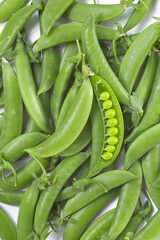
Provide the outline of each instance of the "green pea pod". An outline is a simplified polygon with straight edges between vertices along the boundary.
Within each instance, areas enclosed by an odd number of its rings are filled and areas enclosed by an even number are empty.
[[[22,101],[20,93],[16,75],[9,63],[4,59],[3,58],[2,62],[3,86],[4,84],[4,118],[1,135],[0,138],[0,147],[1,149],[8,143],[13,139],[17,137],[21,134],[22,129],[23,115],[23,108]]]
[[[17,235],[15,227],[13,223],[5,211],[1,208],[0,209],[0,239],[3,240],[17,240]]]
[[[157,124],[152,127],[151,127],[138,136],[131,144],[128,149],[125,156],[125,169],[127,169],[135,162],[140,158],[152,148],[156,146],[156,145],[160,143],[160,124]],[[142,145],[143,147],[143,148],[141,147]]]
[[[159,107],[160,101],[159,94],[160,96],[160,91],[159,87],[160,81],[160,61],[156,70],[156,73],[152,88],[150,97],[146,107],[145,113],[139,124],[136,128],[134,128],[130,135],[126,138],[126,141],[132,142],[132,141],[146,130],[158,122],[160,118],[160,111]]]
[[[0,94],[0,106],[3,106],[4,104],[4,93],[3,89],[1,89]]]
[[[44,34],[39,38],[34,47],[34,51],[37,52],[50,47],[55,46],[62,43],[75,41],[81,39],[81,34],[82,24],[80,23],[67,23],[69,24],[64,24],[57,26],[53,27],[49,34]],[[116,34],[117,36],[117,31],[111,28],[109,28],[105,26],[96,25],[96,30],[98,38],[98,39],[103,40],[113,40],[115,36]]]
[[[22,98],[28,112],[31,117],[42,130],[46,132],[51,132],[51,129],[49,121],[47,117],[44,109],[39,97],[37,96],[36,92],[36,88],[33,77],[31,68],[27,54],[24,45],[21,41],[18,41],[16,47],[17,55],[16,53],[15,59],[15,63],[17,75],[18,82]],[[25,81],[26,77],[27,75],[27,81]]]
[[[64,208],[63,213],[64,217],[66,217],[72,214],[85,206],[94,200],[101,196],[108,191],[117,187],[129,181],[130,181],[137,177],[133,174],[129,172],[122,170],[114,170],[112,171],[106,172],[99,175],[93,178],[88,180],[82,179],[78,180],[78,184],[77,188],[79,188],[79,181],[80,183],[80,188],[81,186],[81,182],[83,183],[84,180],[84,191],[82,191],[78,192],[75,196],[68,200]],[[73,188],[76,187],[73,184]],[[87,182],[89,184],[86,184],[86,180]]]
[[[135,9],[134,10],[127,21],[124,27],[124,31],[126,32],[130,30],[136,26],[148,13],[151,9],[153,4],[154,4],[155,1],[153,0],[143,0],[143,2],[140,0],[137,5],[137,8]]]
[[[90,65],[91,69],[101,77],[107,82],[114,92],[119,102],[127,106],[130,106],[129,96],[127,92],[120,82],[119,81],[117,77],[112,70],[109,65],[102,51],[97,38],[96,32],[93,15],[90,15],[86,20],[83,25],[82,30],[82,43],[85,55],[87,60]]]
[[[99,240],[101,236],[105,236],[105,235],[111,226],[115,210],[116,209],[112,209],[101,216],[90,226],[82,236],[80,239],[81,240]]]
[[[14,13],[22,7],[28,0],[22,0],[21,2],[17,0],[18,1],[8,0],[4,0],[4,1],[0,3],[0,22],[4,22],[5,21],[12,16],[13,12]]]
[[[87,78],[85,79],[84,79],[82,84],[72,106],[65,119],[63,123],[47,140],[33,148],[27,149],[25,151],[34,156],[42,156],[40,157],[54,156],[64,150],[72,144],[76,139],[79,135],[83,129],[88,119],[91,109],[93,97],[93,92],[92,87],[88,78]]]
[[[152,85],[154,80],[157,68],[158,62],[158,55],[157,53],[152,51],[148,58],[146,67],[140,80],[137,87],[136,86],[135,92],[140,96],[142,100],[144,105],[145,105],[148,100],[152,89]]]
[[[67,240],[69,239],[72,240],[82,239],[80,238],[82,234],[91,220],[105,207],[118,196],[117,189],[116,190],[112,190],[112,191],[105,194],[88,205],[75,213],[71,216],[71,221],[72,219],[76,222],[69,221],[66,226],[64,230],[63,240]],[[91,238],[95,240],[97,239],[95,238]]]
[[[37,180],[33,182],[31,186],[27,189],[22,198],[19,211],[17,223],[17,232],[18,240],[34,239],[31,236],[29,239],[29,235],[32,233],[33,229],[34,214],[40,191],[39,186],[39,180]]]
[[[53,91],[51,96],[50,105],[51,114],[53,122],[55,126],[57,125],[57,121],[59,114],[60,110],[63,100],[66,89],[72,74],[75,67],[75,63],[70,61],[70,58],[74,57],[77,53],[78,52],[77,48],[76,43],[71,43],[66,47],[65,54],[66,56],[66,54],[68,55],[68,58],[61,68],[57,77],[54,84]],[[69,54],[66,53],[68,50],[70,52],[70,56]],[[72,48],[72,51],[69,50]],[[63,60],[63,55],[62,54],[62,58]],[[64,55],[64,59],[65,57]]]
[[[2,148],[0,152],[1,156],[4,160],[9,162],[12,163],[19,159],[20,157],[24,155],[24,150],[27,146],[28,147],[34,146],[43,141],[47,139],[48,137],[47,135],[37,132],[34,132],[30,133],[26,133],[19,136],[11,141]]]
[[[59,53],[57,48],[55,47],[53,48],[47,49],[42,52],[42,60],[41,68],[42,66],[41,73],[41,79],[40,84],[38,90],[38,95],[39,95],[49,90],[53,85],[57,76],[59,69]],[[43,26],[44,18],[42,17],[43,13],[42,11],[40,14],[40,26],[42,35],[44,32],[45,34],[45,29],[43,29]]]
[[[20,204],[22,197],[24,193],[24,191],[10,191],[0,190],[0,202],[6,204],[13,206],[20,206]]]
[[[141,67],[144,61],[151,50],[152,47],[158,38],[160,33],[160,23],[158,22],[157,22],[152,24],[142,31],[131,45],[127,52],[126,53],[122,61],[119,72],[119,78],[121,82],[128,92],[131,93],[138,74]],[[138,47],[141,46],[141,48]]]
[[[63,161],[54,169],[49,178],[51,183],[41,194],[36,207],[34,225],[35,230],[38,235],[41,235],[44,229],[45,229],[46,223],[48,217],[55,200],[59,193],[61,189],[67,180],[81,164],[85,161],[86,161],[90,154],[91,153],[86,152],[82,152],[78,154],[66,159]]]
[[[160,230],[159,226],[160,218],[160,211],[158,211],[150,220],[146,226],[132,239],[137,240],[147,240],[145,239],[153,240],[157,240],[160,236]]]
[[[21,31],[26,23],[30,18],[33,14],[34,12],[40,8],[40,6],[36,6],[32,5],[34,6],[28,6],[24,7],[19,10],[14,14],[12,16],[6,24],[2,31],[0,35],[0,56],[3,56],[4,53],[11,48],[17,37],[19,32]]]
[[[41,79],[41,64],[37,63],[34,63],[32,66],[33,75],[37,89],[39,87]],[[25,133],[30,132],[40,132],[43,131],[39,128],[31,117],[29,117],[25,131]],[[44,108],[44,109],[48,116],[49,114],[49,103],[50,99],[49,92],[46,92],[40,95],[40,99]]]
[[[65,1],[63,0],[59,0],[57,4],[57,1],[55,0],[49,0],[46,4],[42,14],[41,20],[42,24],[42,29],[47,33],[48,33],[56,22],[63,14],[66,10],[74,1],[75,0],[69,0]]]
[[[65,17],[70,20],[78,22],[84,22],[87,17],[89,16],[93,11],[94,15],[95,22],[100,22],[107,21],[111,19],[115,18],[122,14],[125,10],[125,8],[124,4],[113,4],[115,5],[109,4],[88,4],[76,2],[70,6],[64,14]]]
[[[99,172],[105,167],[111,164],[115,160],[118,155],[122,145],[124,133],[124,125],[122,112],[118,101],[114,93],[108,84],[101,78],[95,75],[90,78],[98,104],[95,102],[95,106],[93,106],[92,117],[91,115],[92,123],[92,152],[90,162],[90,168],[89,177],[96,175]]]
[[[18,190],[23,189],[27,187],[32,183],[34,179],[41,175],[42,171],[40,164],[42,165],[45,169],[48,169],[50,165],[50,158],[40,158],[38,159],[40,163],[39,165],[39,163],[33,158],[23,166],[16,171],[17,180],[17,184],[15,187],[15,179],[13,174],[11,174],[4,179],[5,180],[0,180],[0,188],[6,190]]]
[[[131,181],[123,186],[121,191],[120,195],[113,219],[112,225],[110,229],[106,238],[106,240],[109,240],[116,239],[116,238],[124,229],[128,223],[136,207],[140,194],[142,183],[142,175],[141,166],[139,162],[137,162],[129,169],[129,173],[130,172],[137,175],[138,177],[132,181]]]
[[[157,187],[156,189],[152,184],[157,178],[159,176],[160,168],[160,145],[158,144],[157,146],[152,149],[147,153],[143,156],[142,163],[142,168],[145,181],[148,191],[152,200],[158,209],[159,207],[160,209],[160,200],[159,202],[160,196],[160,191]]]

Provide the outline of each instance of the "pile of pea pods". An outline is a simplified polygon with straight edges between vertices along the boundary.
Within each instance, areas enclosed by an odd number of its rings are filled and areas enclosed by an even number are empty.
[[[0,240],[43,240],[47,239],[72,240],[160,240],[160,98],[160,16],[155,16],[154,22],[137,33],[132,35],[128,32],[141,23],[157,5],[156,0],[122,0],[115,4],[101,4],[95,0],[91,3],[72,0],[1,0],[0,5],[0,22],[5,24],[0,33],[0,105],[1,109],[0,124]],[[18,207],[17,223],[12,221],[9,211],[3,210],[6,205]],[[35,20],[41,35],[34,42],[30,42]],[[127,12],[127,17],[124,27],[117,20],[119,16],[123,18]],[[115,20],[115,27],[111,28],[107,25],[111,19]],[[26,32],[26,25],[28,21],[32,24]],[[115,201],[115,209],[107,208]]]

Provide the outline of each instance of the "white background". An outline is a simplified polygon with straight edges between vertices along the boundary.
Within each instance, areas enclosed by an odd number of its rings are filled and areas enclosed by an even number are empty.
[[[154,6],[148,16],[143,19],[143,20],[139,25],[129,32],[130,33],[134,33],[139,32],[146,27],[155,21],[156,20],[151,17],[160,17],[160,0],[155,0],[155,2]],[[34,42],[39,36],[39,29],[37,23],[37,14],[34,14],[34,15],[30,21],[26,24],[26,29],[29,34],[29,38],[30,42]],[[114,22],[120,22],[124,26],[125,23],[128,17],[132,10],[131,8],[130,8],[126,10],[126,12],[119,17],[113,20],[106,23],[107,26],[113,27],[115,28]],[[18,207],[14,207],[0,203],[0,207],[1,205],[7,212],[16,224],[18,213]],[[97,3],[102,4],[115,4],[121,2],[118,0],[97,0]],[[62,233],[58,234],[53,233],[46,239],[49,240],[53,239],[56,240],[62,240]],[[116,206],[116,200],[109,205],[106,210],[110,209]],[[89,3],[93,3],[93,1],[91,0],[80,0],[80,2]],[[0,31],[1,31],[5,24],[5,23],[1,24],[0,25]],[[63,20],[60,20],[60,22],[64,22],[64,18]],[[1,3],[2,0],[0,0]],[[155,210],[156,212],[156,207]],[[145,239],[148,240],[150,239]]]

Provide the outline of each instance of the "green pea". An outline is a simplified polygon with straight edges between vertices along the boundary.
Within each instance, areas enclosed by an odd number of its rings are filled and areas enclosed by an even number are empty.
[[[107,139],[107,143],[109,143],[111,145],[116,145],[118,142],[118,138],[114,136],[112,136]]]
[[[109,127],[113,127],[117,126],[118,122],[119,121],[115,118],[111,118],[107,120],[107,126]]]
[[[102,156],[103,159],[106,160],[110,160],[113,156],[114,155],[110,152],[105,152]]]
[[[107,92],[102,92],[100,95],[100,100],[103,100],[104,101],[109,99],[110,98],[110,94]]]
[[[111,153],[115,151],[116,147],[113,145],[107,145],[105,149],[107,152],[111,152]]]
[[[114,118],[115,114],[116,116],[116,111],[114,109],[110,109],[105,112],[105,117],[108,118]]]
[[[111,100],[107,100],[103,102],[103,109],[110,109],[111,108],[113,104]]]
[[[114,136],[118,134],[118,128],[116,127],[112,127],[108,129],[107,132],[107,136]]]

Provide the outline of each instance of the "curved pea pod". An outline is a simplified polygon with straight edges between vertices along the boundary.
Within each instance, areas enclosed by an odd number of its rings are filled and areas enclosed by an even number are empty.
[[[63,212],[63,216],[66,217],[72,214],[85,206],[94,200],[101,196],[108,191],[136,178],[137,177],[133,174],[129,172],[122,170],[115,170],[107,172],[106,172],[99,175],[93,178],[88,180],[88,183],[85,187],[85,178],[84,181],[84,191],[81,191],[75,195],[75,196],[68,200],[64,208]],[[77,181],[77,182],[83,183],[83,179],[81,179]],[[78,184],[79,187],[79,183]]]
[[[5,21],[12,16],[13,12],[14,13],[22,7],[28,0],[20,0],[22,1],[16,0],[17,1],[13,0],[15,1],[11,0],[5,0],[1,2],[0,5],[0,22],[4,22]]]
[[[153,45],[156,41],[158,38],[160,34],[160,23],[158,22],[152,24],[142,31],[137,37],[131,45],[130,47],[126,53],[122,61],[119,72],[119,80],[120,80],[122,84],[129,93],[131,93],[138,74],[141,67],[145,59],[149,53]],[[141,45],[141,48],[138,47]]]
[[[85,232],[80,239],[81,240],[99,240],[99,237],[105,237],[105,235],[111,226],[115,210],[116,209],[112,209],[101,216],[92,224],[91,225]]]
[[[113,4],[115,5],[109,4],[88,4],[76,2],[70,6],[64,14],[64,18],[65,17],[70,20],[80,22],[84,22],[88,15],[93,12],[94,14],[95,23],[96,22],[101,22],[109,20],[117,17],[122,14],[125,10],[125,8],[124,4]]]
[[[107,82],[114,92],[119,102],[127,106],[131,106],[128,93],[112,70],[107,61],[99,44],[95,26],[94,19],[93,15],[90,15],[86,20],[83,25],[81,34],[82,40],[82,44],[86,58],[92,70],[96,73],[98,72],[98,75],[104,79]]]
[[[126,141],[132,142],[133,140],[150,127],[157,123],[159,123],[158,122],[160,118],[160,108],[159,110],[160,98],[159,99],[160,91],[159,86],[160,82],[160,61],[157,66],[155,78],[152,87],[151,94],[146,107],[144,115],[139,124],[136,128],[134,128],[130,135],[126,138]]]
[[[31,186],[27,189],[22,198],[18,215],[17,226],[17,232],[18,240],[26,240],[27,238],[30,239],[32,239],[28,236],[32,233],[33,229],[34,214],[40,191],[39,186],[39,180],[37,180],[33,182]]]
[[[143,102],[145,105],[148,100],[152,89],[153,84],[157,69],[158,63],[159,57],[158,59],[158,54],[156,52],[152,51],[150,55],[148,57],[147,63],[145,69],[141,78],[135,90],[135,91],[141,98]]]
[[[160,124],[157,124],[152,127],[151,127],[138,136],[131,144],[128,149],[125,156],[125,169],[127,169],[135,162],[140,158],[152,148],[156,146],[156,145],[160,143]],[[142,147],[143,145],[143,149]]]
[[[17,240],[17,236],[16,229],[13,223],[6,212],[0,207],[0,239],[3,240]]]
[[[71,216],[71,219],[75,220],[73,221],[75,222],[69,221],[67,224],[64,230],[63,240],[73,240],[82,239],[80,238],[82,234],[91,220],[105,207],[112,201],[117,197],[118,193],[117,189],[115,190],[113,190],[107,193],[102,196],[78,211]],[[97,239],[93,237],[92,239],[96,240]],[[99,227],[95,228],[98,229],[98,228]]]
[[[35,213],[34,226],[35,230],[38,235],[41,235],[43,231],[45,228],[48,217],[55,200],[63,186],[69,178],[74,172],[82,163],[86,161],[90,154],[90,153],[86,152],[82,152],[78,154],[77,154],[66,159],[59,164],[53,171],[49,177],[50,185],[45,189],[42,191],[38,201]]]
[[[37,156],[45,157],[50,156],[54,156],[58,154],[64,150],[72,144],[76,139],[79,135],[83,129],[89,117],[89,116],[91,109],[93,97],[93,90],[89,79],[87,78],[82,81],[83,82],[73,103],[70,110],[67,115],[62,125],[58,128],[56,130],[47,140],[33,148],[27,149],[26,150],[30,155]]]
[[[108,84],[101,78],[97,76],[91,76],[90,78],[94,91],[98,104],[99,105],[93,107],[91,119],[92,119],[92,152],[90,162],[90,170],[89,177],[95,175],[99,172],[104,168],[112,163],[116,158],[120,152],[123,140],[124,132],[124,125],[122,112],[118,101],[114,93]]]
[[[2,61],[2,73],[3,77],[4,95],[4,118],[0,139],[0,149],[13,139],[17,137],[21,134],[22,129],[23,117],[23,110],[22,99],[21,97],[17,79],[16,75],[14,71],[8,62],[3,58]]]
[[[159,226],[160,218],[160,211],[158,211],[150,220],[146,226],[132,239],[137,240],[144,240],[148,239],[153,240],[157,240],[160,236],[160,230]]]
[[[11,141],[2,148],[0,152],[1,156],[4,160],[9,162],[12,163],[14,162],[24,154],[24,149],[27,147],[32,147],[47,139],[48,137],[48,136],[42,133],[37,132],[34,132],[30,133],[25,133],[19,136]]]
[[[30,116],[35,122],[38,126],[41,129],[45,132],[49,132],[50,133],[52,131],[50,125],[49,120],[43,106],[39,97],[36,92],[37,92],[33,77],[33,76],[29,60],[25,47],[22,41],[18,41],[16,47],[15,65],[16,69],[17,77],[21,95],[26,108]],[[27,79],[26,81],[26,77],[27,75]]]
[[[69,24],[64,24],[57,26],[53,27],[49,33],[50,34],[44,34],[39,38],[34,47],[34,51],[37,52],[50,47],[55,46],[62,43],[76,41],[77,39],[80,40],[81,38],[81,34],[82,24],[80,23],[67,23]],[[116,33],[117,34],[116,30],[113,29],[105,26],[96,25],[96,30],[98,37],[99,40],[113,40],[113,39]]]
[[[140,195],[142,183],[142,175],[141,166],[139,162],[137,162],[129,169],[129,173],[130,172],[137,175],[137,178],[132,181],[129,182],[124,185],[121,190],[120,195],[118,202],[113,219],[113,221],[110,229],[107,235],[106,240],[109,240],[116,239],[118,235],[122,232],[127,225],[135,209]]]
[[[14,206],[20,206],[20,204],[22,197],[24,193],[24,191],[10,191],[0,190],[0,202],[6,204]]]
[[[91,130],[90,123],[88,120],[85,126],[80,134],[74,142],[66,149],[58,154],[59,156],[66,157],[73,155],[81,151],[90,143],[91,139]]]
[[[154,4],[155,1],[153,0],[144,0],[143,2],[141,1],[138,2],[137,7],[132,13],[129,18],[124,27],[124,31],[126,32],[135,27],[148,13],[151,9],[153,4]]]
[[[4,179],[5,180],[0,180],[0,188],[6,190],[19,190],[28,187],[34,180],[36,178],[40,176],[42,172],[42,168],[41,168],[40,164],[46,169],[46,171],[49,167],[51,162],[50,159],[51,158],[39,158],[38,161],[39,159],[40,165],[34,158],[33,158],[23,166],[16,171],[17,181],[16,187],[15,184],[15,178],[13,174],[11,174]]]
[[[69,0],[65,1],[63,0],[59,0],[58,2],[55,0],[49,0],[46,4],[42,14],[41,20],[42,24],[43,32],[44,30],[47,34],[49,32],[58,19],[62,16],[65,11],[75,0]]]
[[[11,48],[17,37],[19,32],[21,31],[26,23],[30,18],[33,14],[34,12],[40,8],[40,6],[32,5],[34,6],[28,6],[24,7],[19,10],[14,14],[12,16],[6,24],[2,31],[0,35],[0,56],[3,56],[4,53]]]
[[[151,184],[158,178],[160,170],[160,146],[159,144],[156,146],[143,156],[142,161],[142,168],[145,181],[148,191],[152,200],[158,209],[160,208],[160,189],[156,187],[155,187]]]

